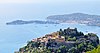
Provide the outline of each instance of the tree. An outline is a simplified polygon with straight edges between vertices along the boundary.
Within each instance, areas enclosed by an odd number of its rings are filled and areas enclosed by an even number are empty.
[[[91,51],[85,52],[88,53],[100,53],[100,45],[96,48],[95,48]]]
[[[78,48],[80,52],[82,52],[84,47],[84,43],[80,43],[77,48]]]
[[[69,49],[68,52],[71,53],[78,53],[77,48],[75,47],[73,47]]]
[[[65,53],[67,48],[65,45],[61,45],[63,46],[60,46],[61,53]]]

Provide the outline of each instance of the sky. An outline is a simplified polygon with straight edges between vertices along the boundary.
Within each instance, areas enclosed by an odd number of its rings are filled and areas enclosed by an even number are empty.
[[[59,2],[63,2],[68,1],[66,2],[74,1],[76,0],[0,0],[0,3],[46,3]],[[81,0],[77,0],[75,1],[79,1]]]
[[[100,6],[100,0],[0,0],[0,19],[3,19],[1,20],[0,21],[11,20],[22,19],[26,20],[39,19],[45,18],[51,15],[58,15],[65,14],[76,13],[80,12],[81,13],[93,14],[100,15],[100,9],[99,4]]]
[[[56,1],[52,0],[0,0],[0,3],[43,3],[47,2],[45,3],[50,2],[55,2],[55,1],[59,2],[60,1],[61,3],[61,0],[54,0]]]
[[[59,2],[76,2],[74,1],[78,2],[87,1],[85,2],[94,1],[100,1],[98,0],[0,0],[0,3],[46,3]]]

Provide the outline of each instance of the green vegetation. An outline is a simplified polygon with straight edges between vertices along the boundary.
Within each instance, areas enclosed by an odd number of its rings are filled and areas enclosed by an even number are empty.
[[[63,30],[61,29],[58,31],[51,34],[48,34],[41,38],[34,39],[31,41],[29,41],[27,45],[21,48],[20,48],[18,52],[14,52],[17,53],[80,53],[85,52],[90,53],[95,51],[100,53],[100,51],[97,51],[100,49],[100,45],[96,50],[96,48],[99,44],[99,39],[97,35],[92,33],[89,33],[85,35],[81,32],[79,32],[78,33],[77,28],[73,29],[68,28]]]
[[[69,36],[67,40],[70,41],[76,41],[76,37],[70,38]]]
[[[100,45],[96,48],[95,48],[91,51],[85,52],[88,53],[100,53]]]

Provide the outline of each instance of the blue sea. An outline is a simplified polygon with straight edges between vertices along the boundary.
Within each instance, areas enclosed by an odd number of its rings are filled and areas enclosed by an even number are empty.
[[[27,41],[29,41],[35,38],[37,38],[45,35],[46,34],[58,31],[60,28],[65,29],[69,27],[73,28],[77,27],[75,28],[78,28],[78,31],[81,31],[85,33],[86,34],[88,32],[96,33],[100,38],[100,32],[99,34],[100,30],[100,27],[94,26],[89,26],[82,24],[67,24],[69,23],[65,24],[63,23],[61,24],[33,24],[19,25],[8,25],[4,24],[0,25],[0,53],[14,53],[14,51],[19,51],[17,50],[27,44]]]

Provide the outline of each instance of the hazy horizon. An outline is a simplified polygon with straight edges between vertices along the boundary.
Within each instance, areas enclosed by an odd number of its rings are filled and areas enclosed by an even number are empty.
[[[28,20],[35,19],[42,19],[48,17],[46,16],[54,15],[67,14],[80,12],[79,13],[93,14],[96,15],[100,15],[100,11],[99,13],[100,9],[99,10],[100,1],[98,0],[91,0],[93,1],[89,0],[54,0],[56,1],[52,0],[0,0],[0,20],[1,22],[6,21],[20,19]]]

